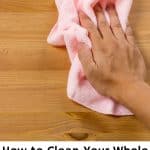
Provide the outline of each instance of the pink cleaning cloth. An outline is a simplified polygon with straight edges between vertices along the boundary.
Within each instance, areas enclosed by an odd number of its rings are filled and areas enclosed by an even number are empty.
[[[128,109],[123,106],[119,104],[118,104],[111,99],[107,97],[101,95],[94,89],[86,78],[83,72],[82,66],[80,62],[78,57],[78,53],[77,46],[79,42],[83,42],[86,43],[89,48],[91,48],[91,42],[88,36],[88,32],[85,28],[81,27],[79,21],[78,10],[82,10],[93,22],[96,26],[97,24],[97,20],[93,10],[93,8],[97,3],[101,3],[101,5],[104,9],[104,11],[106,6],[107,6],[108,2],[112,1],[115,3],[118,15],[122,26],[125,32],[128,15],[132,4],[132,0],[55,0],[59,14],[57,23],[56,24],[51,31],[49,36],[48,37],[48,43],[49,43],[55,46],[66,46],[71,62],[71,68],[69,74],[67,89],[67,93],[69,98],[80,104],[93,110],[101,113],[119,116],[128,115],[132,115],[132,114]],[[105,11],[105,15],[109,23],[109,16],[107,12]]]

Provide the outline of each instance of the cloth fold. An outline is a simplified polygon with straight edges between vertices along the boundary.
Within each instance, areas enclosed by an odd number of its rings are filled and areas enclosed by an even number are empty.
[[[100,113],[115,115],[119,116],[128,115],[132,115],[132,114],[128,109],[112,100],[112,99],[105,97],[96,92],[96,91],[85,77],[82,67],[78,57],[78,51],[77,46],[79,42],[84,42],[90,49],[91,47],[91,42],[88,36],[88,31],[84,28],[80,26],[79,21],[78,11],[81,10],[91,19],[96,26],[97,26],[97,22],[96,17],[94,13],[93,8],[97,3],[100,3],[104,10],[110,1],[114,3],[123,29],[125,31],[128,18],[128,16],[132,3],[133,0],[55,0],[59,15],[58,18],[57,22],[53,28],[52,29],[48,37],[47,42],[55,46],[66,46],[69,56],[72,65],[69,74],[67,89],[67,94],[69,98],[82,105]],[[104,11],[108,22],[109,22],[109,16],[107,12],[108,11]]]

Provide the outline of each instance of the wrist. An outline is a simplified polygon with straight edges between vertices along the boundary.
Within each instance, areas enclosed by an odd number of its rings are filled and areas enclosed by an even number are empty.
[[[141,80],[134,78],[124,78],[120,79],[119,81],[119,78],[116,84],[113,89],[114,95],[114,97],[113,98],[118,102],[122,104],[124,104],[126,100],[130,95],[135,93],[136,96],[136,89],[140,86],[144,84],[145,84],[145,82]]]

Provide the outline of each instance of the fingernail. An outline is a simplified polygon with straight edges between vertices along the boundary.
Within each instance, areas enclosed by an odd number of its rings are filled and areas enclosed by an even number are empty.
[[[102,8],[100,4],[98,3],[97,3],[94,8],[96,12],[97,11],[102,11]]]
[[[113,3],[109,3],[106,8],[106,10],[111,10],[115,8],[114,4]]]
[[[97,5],[93,8],[97,11],[100,11],[100,8],[98,4],[95,4]]]

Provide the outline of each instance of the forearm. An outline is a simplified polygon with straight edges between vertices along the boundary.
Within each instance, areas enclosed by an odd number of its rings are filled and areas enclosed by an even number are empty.
[[[140,81],[135,81],[137,82],[130,82],[132,83],[124,82],[120,88],[121,89],[119,95],[119,102],[126,106],[127,107],[141,120],[150,128],[150,86],[144,82]]]

